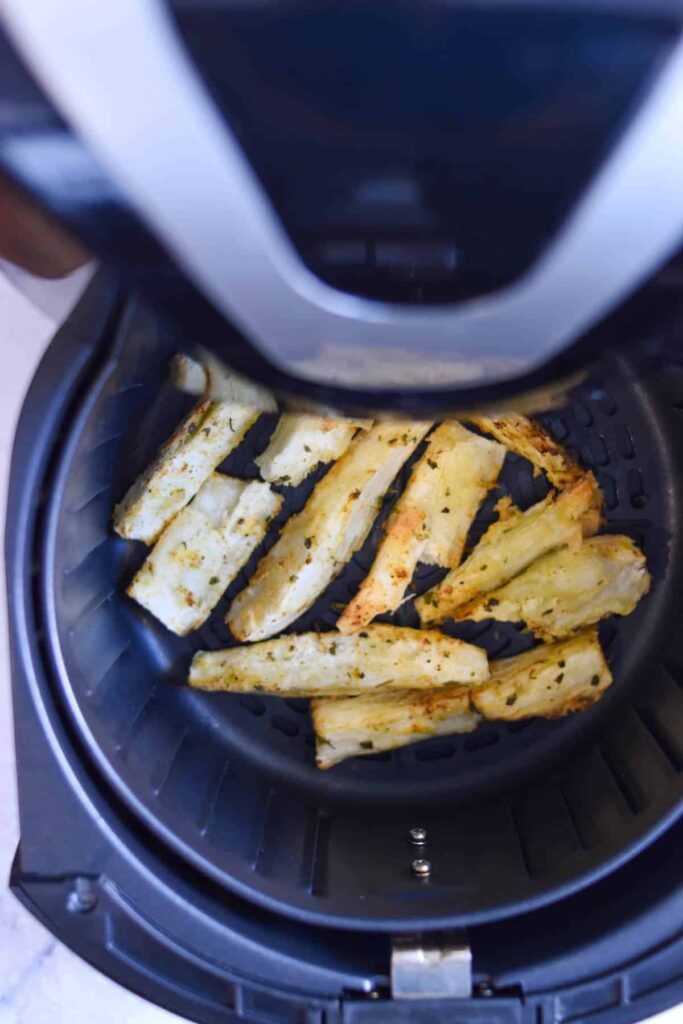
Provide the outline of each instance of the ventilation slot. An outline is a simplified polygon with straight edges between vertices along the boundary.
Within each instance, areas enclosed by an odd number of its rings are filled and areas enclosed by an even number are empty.
[[[304,885],[313,896],[321,896],[326,893],[328,881],[328,856],[331,824],[329,817],[321,811],[316,811],[310,819],[310,825],[307,831],[306,841],[302,863],[301,877]]]
[[[494,745],[499,741],[500,735],[498,731],[494,729],[486,729],[480,728],[464,739],[464,746],[467,751],[474,752],[481,750]]]
[[[170,744],[169,747],[171,753],[161,757],[152,771],[150,777],[151,788],[156,795],[159,796],[169,780],[175,764],[181,753],[182,748],[187,736],[188,728],[183,728],[175,744]]]
[[[101,674],[91,684],[86,690],[86,696],[91,697],[95,692],[109,676],[119,665],[119,664],[125,657],[131,646],[131,642],[127,641],[111,658],[104,669],[101,670]]]
[[[265,712],[266,708],[264,702],[259,698],[252,694],[245,694],[240,697],[239,702],[241,706],[251,714],[258,717],[262,716]]]
[[[683,746],[680,735],[680,728],[676,726],[681,720],[681,714],[680,701],[679,706],[671,709],[670,715],[668,709],[660,704],[645,706],[638,709],[637,714],[642,724],[664,755],[675,772],[680,772],[683,767]]]
[[[205,781],[203,797],[200,802],[200,808],[197,820],[197,827],[201,835],[205,835],[209,829],[220,792],[230,768],[230,762],[226,760],[221,764],[217,764],[213,772],[208,774]]]
[[[574,764],[572,772],[560,780],[560,789],[577,832],[584,848],[591,848],[602,843],[611,843],[623,830],[625,822],[632,818],[632,809],[623,792],[597,747],[593,747]],[[591,784],[586,784],[588,778]]]
[[[573,412],[578,423],[583,427],[590,427],[593,423],[593,416],[589,408],[582,402],[576,402],[573,407]]]
[[[296,722],[279,714],[275,714],[271,720],[271,724],[274,729],[284,735],[291,738],[296,737],[299,733],[299,727]]]
[[[669,659],[665,659],[662,664],[674,682],[679,688],[683,689],[683,665],[676,661]]]
[[[635,446],[629,429],[625,426],[619,426],[615,432],[615,438],[618,451],[622,458],[629,460],[635,457]]]
[[[307,699],[299,698],[289,698],[284,701],[284,703],[289,709],[299,714],[304,715],[308,714],[309,708],[309,702]]]
[[[526,798],[515,806],[513,816],[527,869],[531,878],[555,873],[565,860],[584,846],[558,784],[552,780],[543,786],[531,790]]]
[[[73,510],[73,515],[78,515],[84,511],[89,505],[97,500],[97,499],[109,494],[111,489],[111,484],[107,483],[96,491],[90,496],[77,508]]]
[[[642,473],[636,469],[628,471],[627,480],[627,489],[629,497],[629,501],[632,508],[641,509],[647,505],[649,500],[649,495],[646,493],[643,482]]]
[[[619,762],[615,759],[611,750],[604,748],[600,751],[604,762],[608,770],[628,809],[634,814],[638,814],[641,809],[641,801],[634,791]]]
[[[454,755],[455,751],[455,744],[447,741],[430,743],[416,748],[415,753],[416,760],[423,762],[429,762],[448,759]]]

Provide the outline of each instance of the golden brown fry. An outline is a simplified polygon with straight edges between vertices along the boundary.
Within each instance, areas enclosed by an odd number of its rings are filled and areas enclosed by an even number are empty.
[[[583,534],[581,520],[594,499],[595,481],[591,476],[585,476],[557,496],[552,492],[542,501],[523,512],[510,506],[509,502],[499,503],[500,517],[488,530],[463,564],[448,574],[442,582],[415,601],[423,625],[430,625],[444,621],[460,606],[503,585],[542,555],[564,545],[578,549]]]
[[[501,415],[479,415],[471,417],[471,422],[481,431],[490,435],[507,448],[529,460],[537,471],[543,471],[552,485],[559,490],[564,490],[585,475],[585,471],[572,454],[552,439],[540,422],[515,412],[511,412]]]
[[[604,535],[585,541],[577,551],[563,548],[543,556],[504,586],[457,609],[454,613],[455,619],[479,621],[490,618],[500,621],[522,621],[540,638],[548,641],[564,637],[611,614],[627,615],[635,608],[641,597],[648,592],[651,582],[644,556],[631,540],[624,536]]]
[[[485,650],[436,632],[377,624],[348,638],[336,632],[295,634],[257,644],[195,654],[191,668],[189,682],[194,688],[235,692],[263,692],[285,696],[326,696],[358,694],[377,689],[433,688],[454,683],[478,683],[488,678],[488,662]]]
[[[469,701],[470,691],[468,687],[452,686],[440,690],[392,692],[384,692],[345,699],[324,698],[312,701],[312,712],[316,737],[316,763],[319,768],[328,769],[346,758],[365,755],[397,748],[431,736],[471,732],[481,720]]]
[[[553,718],[584,709],[597,701],[611,682],[612,677],[601,650],[596,630],[588,629],[569,640],[551,645],[542,645],[521,655],[491,663],[491,680],[476,687],[456,686],[426,691],[380,692],[347,699],[322,698],[313,701],[312,710],[316,736],[316,759],[318,767],[325,769],[347,758],[393,749],[432,736],[441,736],[472,731],[483,719],[510,720],[539,716]]]
[[[273,483],[297,486],[321,463],[331,462],[340,457],[346,451],[358,429],[369,429],[373,422],[369,420],[353,420],[286,413],[281,416],[266,449],[255,461],[260,470],[263,479]]]
[[[477,436],[457,423],[446,423],[437,428],[429,439],[426,450],[414,468],[409,481],[390,516],[372,567],[357,593],[337,622],[340,632],[349,633],[366,626],[376,615],[399,608],[418,561],[452,567],[459,564],[469,527],[487,491],[496,481],[504,460],[505,449],[500,445]]]
[[[348,449],[316,486],[304,508],[286,523],[277,542],[261,561],[248,586],[233,601],[227,620],[233,635],[244,642],[265,639],[285,629],[311,606],[352,555],[362,546],[377,515],[379,501],[401,467],[428,431],[431,425],[411,422],[388,422],[379,424],[355,437]]]
[[[471,690],[472,703],[485,718],[496,720],[514,720],[536,716],[555,718],[586,708],[596,702],[613,680],[600,646],[596,628],[583,631],[570,639],[549,645],[541,645],[523,654],[491,663],[491,679],[486,683]]]
[[[489,434],[506,447],[530,461],[537,473],[543,471],[551,484],[559,490],[567,489],[586,475],[594,480],[594,493],[591,505],[582,518],[583,535],[587,537],[594,535],[601,525],[603,496],[592,473],[586,471],[568,450],[553,440],[540,422],[515,412],[496,415],[478,415],[470,417],[470,421],[482,431]]]

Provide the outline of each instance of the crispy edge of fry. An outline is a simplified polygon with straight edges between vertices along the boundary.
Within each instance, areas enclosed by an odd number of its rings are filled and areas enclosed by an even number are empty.
[[[478,415],[471,417],[470,421],[483,432],[493,437],[507,448],[529,460],[537,472],[544,471],[552,485],[562,491],[587,473],[575,457],[566,449],[552,438],[540,422],[516,412],[497,415]]]
[[[380,692],[352,698],[318,698],[313,700],[311,706],[316,742],[316,763],[318,768],[326,770],[351,757],[368,755],[401,747],[432,736],[472,732],[481,721],[481,717],[473,708],[470,701],[470,689],[466,686],[452,686],[437,690],[392,692]]]
[[[534,473],[544,472],[552,486],[560,490],[565,490],[584,477],[591,477],[595,483],[593,499],[590,507],[581,519],[584,537],[592,536],[599,530],[602,520],[603,495],[591,471],[584,469],[576,457],[567,449],[553,439],[545,428],[537,419],[528,417],[517,412],[474,415],[469,420],[481,431],[493,437],[510,450],[529,460],[534,467]]]
[[[587,708],[596,702],[612,682],[612,676],[600,645],[596,627],[590,627],[568,639],[551,644],[543,644],[515,657],[491,662],[491,680],[471,689],[471,699],[476,708],[486,719],[511,721],[531,717],[557,718]],[[587,654],[587,665],[572,664],[573,659],[578,659]],[[582,672],[578,681],[572,676],[572,672]]]

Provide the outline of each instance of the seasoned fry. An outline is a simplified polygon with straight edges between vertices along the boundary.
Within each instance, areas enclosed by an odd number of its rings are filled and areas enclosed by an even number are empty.
[[[169,367],[171,383],[177,388],[191,395],[196,395],[219,402],[228,402],[251,406],[260,412],[273,412],[277,410],[277,405],[273,396],[268,390],[248,380],[232,369],[230,369],[209,351],[198,346],[200,359],[194,359],[183,352],[172,356]]]
[[[471,690],[472,703],[486,719],[513,720],[537,716],[555,718],[586,708],[597,701],[613,679],[600,646],[596,628],[585,630],[570,639],[550,645],[541,645],[523,654],[491,663],[491,679],[486,683]]]
[[[137,539],[151,545],[170,521],[191,499],[216,468],[240,442],[259,414],[253,407],[232,403],[219,403],[206,400],[200,402],[189,414],[162,448],[157,458],[133,485],[115,510],[113,523],[115,531],[125,539]]]
[[[267,448],[255,461],[265,481],[297,487],[320,462],[324,463],[336,460],[345,452],[358,429],[368,429],[373,423],[369,420],[347,420],[286,413],[281,416]]]
[[[529,460],[537,472],[544,472],[551,484],[559,490],[568,488],[585,476],[594,477],[583,469],[577,459],[565,448],[553,440],[540,422],[515,412],[498,415],[479,415],[470,417],[470,421],[482,431],[489,434],[507,448]],[[584,536],[589,537],[596,533],[601,524],[602,494],[595,480],[592,504],[581,519]]]
[[[496,481],[505,457],[505,449],[500,445],[475,435],[457,423],[447,423],[437,428],[429,439],[427,449],[413,470],[407,486],[392,512],[372,567],[357,593],[337,622],[340,632],[350,633],[363,627],[377,615],[398,608],[419,561],[451,567],[459,564],[469,527],[487,491]]]
[[[322,769],[327,769],[349,757],[360,756],[398,748],[428,737],[470,732],[480,723],[482,717],[472,709],[469,698],[469,687],[451,686],[439,690],[392,692],[385,691],[347,699],[323,698],[312,701],[312,712],[316,737],[316,765]]]
[[[501,415],[479,415],[471,417],[470,421],[481,431],[490,435],[507,448],[529,460],[538,471],[543,471],[552,485],[562,491],[579,480],[586,473],[572,454],[552,439],[543,426],[537,421],[515,412],[511,412]]]
[[[190,685],[198,689],[237,692],[259,691],[288,697],[321,695],[332,696],[359,694],[381,688],[385,690],[431,688],[454,683],[478,683],[488,678],[488,661],[484,650],[435,631],[424,631],[379,624],[348,638],[335,632],[290,635],[258,644],[219,651],[198,652],[193,659],[189,677]]]
[[[263,538],[269,522],[280,509],[283,499],[260,481],[245,482],[215,473],[200,489],[193,501],[179,513],[165,530],[128,588],[128,594],[179,636],[197,628],[206,620],[224,592]]]
[[[491,662],[491,680],[472,688],[463,685],[431,690],[382,691],[353,698],[321,698],[313,701],[312,709],[316,738],[316,764],[324,770],[347,758],[393,749],[430,736],[441,736],[472,731],[484,719],[511,720],[539,716],[553,718],[586,708],[597,700],[613,680],[594,629],[588,629],[569,640],[551,645],[542,645],[517,657]]]
[[[451,616],[458,607],[503,585],[542,555],[558,547],[567,546],[577,549],[581,543],[582,531],[581,518],[590,507],[594,498],[595,480],[587,475],[557,496],[552,492],[543,500],[524,512],[505,504],[499,503],[500,517],[487,531],[470,555],[459,568],[450,572],[440,584],[428,591],[415,603],[423,625],[438,623]]]
[[[410,422],[386,422],[358,435],[347,450],[317,485],[303,509],[286,523],[278,541],[262,560],[248,586],[233,602],[226,620],[233,634],[238,640],[253,641],[265,639],[285,629],[310,607],[357,549],[362,546],[378,512],[378,502],[403,464],[429,430],[430,425]]]
[[[577,552],[564,547],[540,558],[504,586],[457,609],[453,618],[479,621],[490,618],[500,621],[523,621],[537,637],[549,641],[567,636],[612,614],[627,615],[635,608],[641,597],[648,592],[651,581],[643,554],[630,539],[624,536],[603,535],[584,542]]]

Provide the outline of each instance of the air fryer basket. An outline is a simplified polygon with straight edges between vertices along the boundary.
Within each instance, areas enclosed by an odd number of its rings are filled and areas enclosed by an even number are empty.
[[[590,381],[573,407],[546,417],[551,431],[595,471],[605,492],[608,530],[627,533],[643,547],[656,583],[632,617],[605,622],[600,630],[616,682],[594,709],[558,722],[531,721],[512,725],[487,725],[470,736],[427,741],[394,753],[356,759],[322,774],[313,765],[313,738],[305,702],[192,692],[184,683],[193,650],[231,643],[223,618],[230,599],[253,570],[253,560],[198,635],[178,639],[126,598],[122,590],[144,557],[144,547],[115,538],[110,527],[112,508],[191,402],[164,382],[165,364],[179,342],[140,306],[131,307],[112,354],[70,423],[50,496],[43,556],[43,599],[60,691],[94,762],[141,821],[184,858],[227,887],[282,913],[320,923],[379,929],[432,927],[494,920],[557,899],[615,868],[668,826],[680,810],[683,751],[683,641],[678,624],[681,588],[680,489],[683,454],[677,446],[676,426],[683,400],[683,364],[642,384],[626,362],[615,365],[603,381]],[[369,565],[382,521],[397,493],[394,488],[367,544],[296,628],[330,628]],[[511,624],[463,624],[458,635],[484,645],[493,657],[517,653],[530,639]],[[509,454],[501,486],[523,507],[541,498],[547,487],[526,462]],[[274,418],[263,417],[223,468],[239,476],[256,477],[253,459],[266,443]],[[427,884],[412,876],[408,829],[426,826],[432,874]],[[303,504],[313,480],[288,495],[281,519]],[[479,514],[473,537],[491,520],[496,491]],[[398,620],[413,625],[413,611],[406,607]]]

